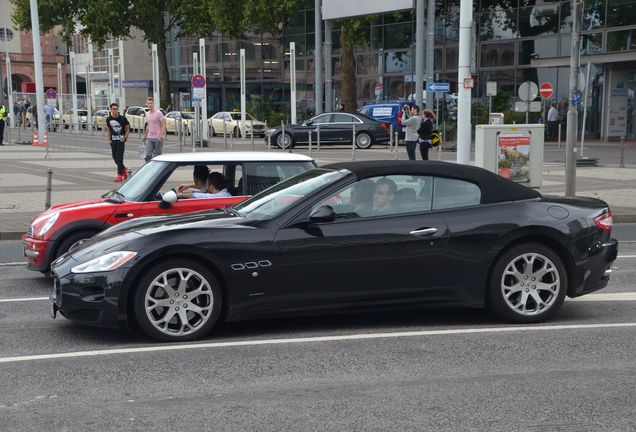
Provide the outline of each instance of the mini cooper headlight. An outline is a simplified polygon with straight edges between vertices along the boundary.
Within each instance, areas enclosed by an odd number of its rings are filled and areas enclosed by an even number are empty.
[[[42,226],[39,231],[38,234],[39,237],[43,237],[50,229],[55,223],[57,220],[59,216],[59,212],[54,212],[47,218]]]
[[[103,272],[111,271],[118,268],[135,257],[138,253],[131,251],[119,251],[115,252],[112,252],[76,266],[71,269],[71,273],[80,273]]]

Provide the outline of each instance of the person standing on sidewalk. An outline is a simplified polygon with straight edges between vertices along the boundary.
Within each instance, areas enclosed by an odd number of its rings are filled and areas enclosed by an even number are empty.
[[[145,149],[145,163],[149,162],[154,157],[162,154],[162,149],[165,130],[165,124],[164,117],[161,111],[155,109],[154,104],[154,100],[151,96],[146,99],[146,105],[149,110],[146,114],[147,122],[143,137]]]
[[[548,136],[550,140],[554,141],[556,139],[558,126],[559,113],[554,103],[551,103],[547,115]]]
[[[406,127],[405,144],[409,160],[415,160],[415,152],[418,141],[418,132],[422,119],[420,116],[420,108],[416,105],[412,105],[409,110],[409,105],[403,105],[403,112],[402,125]]]
[[[5,105],[1,103],[0,104],[0,145],[4,145],[3,142],[4,131],[5,125],[5,119],[7,115],[7,111]]]
[[[432,133],[434,129],[434,123],[436,116],[431,110],[425,109],[423,112],[423,118],[420,126],[417,131],[419,140],[418,140],[420,147],[420,153],[423,160],[429,160],[428,154],[430,149],[432,145]]]
[[[117,103],[111,103],[110,108],[110,115],[107,117],[106,122],[108,129],[108,138],[110,143],[113,159],[117,166],[117,174],[114,181],[119,182],[128,178],[128,175],[123,161],[125,149],[125,142],[127,141],[130,131],[130,126],[128,121],[125,116],[119,114],[119,107]]]

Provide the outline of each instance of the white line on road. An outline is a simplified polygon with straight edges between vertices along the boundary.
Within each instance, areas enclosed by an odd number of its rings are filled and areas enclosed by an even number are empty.
[[[594,293],[575,298],[568,298],[568,300],[573,301],[590,301],[588,302],[597,301],[636,301],[636,292],[623,292],[621,293]]]
[[[144,347],[114,349],[45,354],[9,357],[0,358],[0,364],[44,360],[101,356],[123,354],[175,351],[232,347],[294,344],[307,343],[335,342],[339,341],[383,339],[447,335],[476,334],[503,333],[560,330],[600,329],[623,328],[636,328],[636,322],[623,323],[564,325],[550,325],[494,327],[421,331],[360,334],[298,338],[251,340],[228,342],[214,342],[208,343],[160,345]]]
[[[25,265],[28,263],[24,262],[6,262],[4,263],[0,263],[0,267],[15,266]]]
[[[20,302],[29,301],[42,301],[47,300],[50,298],[48,297],[33,297],[29,298],[18,298],[0,299],[0,303]]]

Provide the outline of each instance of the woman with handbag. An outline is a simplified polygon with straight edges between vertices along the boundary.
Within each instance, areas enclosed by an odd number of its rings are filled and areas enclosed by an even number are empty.
[[[423,119],[417,131],[418,135],[418,140],[420,148],[420,153],[423,160],[429,160],[428,156],[429,150],[432,145],[432,133],[434,129],[434,122],[436,118],[435,114],[429,109],[424,109],[422,113]]]

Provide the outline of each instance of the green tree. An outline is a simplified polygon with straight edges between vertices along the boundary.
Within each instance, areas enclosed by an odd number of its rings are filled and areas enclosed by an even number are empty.
[[[133,28],[140,29],[147,43],[157,43],[160,77],[161,105],[166,106],[169,102],[170,93],[168,69],[166,54],[167,34],[174,29],[178,29],[178,36],[190,36],[203,37],[212,35],[215,28],[208,9],[203,3],[183,2],[171,0],[105,0],[95,1],[73,0],[38,0],[38,5],[41,31],[45,33],[57,27],[61,28],[61,35],[70,46],[73,34],[79,29],[79,33],[87,37],[100,48],[109,39],[128,38]],[[31,30],[30,0],[11,0],[15,7],[12,18],[17,27],[22,30]]]

